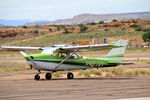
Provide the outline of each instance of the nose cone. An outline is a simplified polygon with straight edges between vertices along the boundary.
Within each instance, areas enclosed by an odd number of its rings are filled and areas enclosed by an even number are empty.
[[[27,60],[30,58],[30,55],[26,56],[23,57]]]

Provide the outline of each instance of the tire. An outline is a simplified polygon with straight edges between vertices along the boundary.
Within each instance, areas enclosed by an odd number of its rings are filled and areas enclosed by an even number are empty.
[[[34,79],[36,80],[40,80],[40,75],[36,74],[38,75],[35,75]]]
[[[52,77],[51,73],[46,73],[45,78],[48,80],[50,80]]]
[[[74,77],[73,73],[68,73],[67,76],[68,79],[73,79]]]

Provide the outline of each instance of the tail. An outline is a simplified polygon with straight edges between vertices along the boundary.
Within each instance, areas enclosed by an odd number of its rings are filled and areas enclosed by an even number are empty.
[[[126,40],[119,40],[118,42],[114,42],[118,45],[121,45],[123,47],[115,48],[114,48],[104,57],[103,58],[110,60],[121,62],[124,56],[125,51],[126,47],[128,41]]]

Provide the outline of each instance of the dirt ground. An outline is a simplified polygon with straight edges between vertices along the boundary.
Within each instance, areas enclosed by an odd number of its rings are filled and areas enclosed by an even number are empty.
[[[109,77],[89,78],[76,78],[72,80],[69,80],[65,78],[54,78],[51,80],[45,80],[44,75],[44,74],[41,75],[41,79],[42,80],[38,81],[33,80],[34,74],[35,76],[36,71],[31,71],[31,70],[26,72],[24,75],[24,71],[8,72],[0,72],[0,100],[52,100],[103,100],[110,100],[128,98],[149,97],[150,97],[150,78],[149,76],[141,77]],[[0,58],[0,62],[20,62],[25,63],[25,59],[18,57],[20,58],[13,59],[15,58],[3,59],[5,58]],[[149,68],[150,64],[142,64],[137,65],[127,65],[124,67],[131,68]],[[133,57],[127,56],[124,58],[128,60],[131,59],[136,59],[139,57]],[[143,56],[139,58],[141,59],[150,59],[149,56]]]
[[[22,70],[17,72],[6,72],[0,73],[0,100],[51,100],[100,100],[108,100],[125,98],[150,97],[150,77],[115,77],[105,78],[101,77],[97,78],[76,78],[72,80],[69,80],[64,78],[60,78],[49,80],[45,80],[43,76],[40,81],[37,81],[33,80],[34,74],[32,74],[36,72],[30,72],[30,70],[27,74],[23,74]]]

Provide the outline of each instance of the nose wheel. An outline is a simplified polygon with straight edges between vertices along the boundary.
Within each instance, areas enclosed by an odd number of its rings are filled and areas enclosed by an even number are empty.
[[[40,75],[39,74],[41,73],[39,69],[38,72],[35,76],[34,79],[36,80],[40,80]]]
[[[74,77],[73,73],[69,72],[67,75],[68,80],[69,79],[73,79]]]

